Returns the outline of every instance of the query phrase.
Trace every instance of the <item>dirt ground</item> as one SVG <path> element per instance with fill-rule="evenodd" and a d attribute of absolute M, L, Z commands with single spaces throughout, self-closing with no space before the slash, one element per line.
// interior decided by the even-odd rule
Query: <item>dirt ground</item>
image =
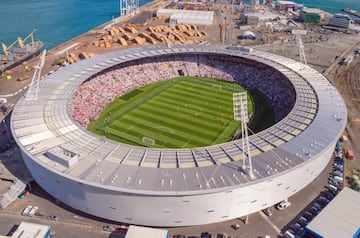
<path fill-rule="evenodd" d="M 355 58 L 354 62 L 348 66 L 342 65 L 337 65 L 334 70 L 335 72 L 328 73 L 333 81 L 343 98 L 346 104 L 348 111 L 347 125 L 344 134 L 349 139 L 342 142 L 344 151 L 349 149 L 353 150 L 355 156 L 355 160 L 346 160 L 345 167 L 345 176 L 349 177 L 353 174 L 360 174 L 360 116 L 360 62 L 359 58 Z"/>

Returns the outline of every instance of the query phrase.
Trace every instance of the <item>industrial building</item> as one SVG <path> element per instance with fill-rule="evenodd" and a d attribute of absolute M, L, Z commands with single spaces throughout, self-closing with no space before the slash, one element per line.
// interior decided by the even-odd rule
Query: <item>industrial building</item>
<path fill-rule="evenodd" d="M 336 142 L 342 134 L 346 124 L 347 112 L 343 99 L 332 83 L 323 75 L 306 65 L 285 57 L 257 50 L 245 50 L 214 45 L 177 45 L 172 47 L 156 46 L 123 50 L 100 55 L 63 68 L 40 81 L 37 99 L 22 97 L 16 105 L 11 118 L 11 131 L 20 149 L 25 163 L 37 183 L 47 192 L 63 203 L 77 210 L 99 217 L 115 221 L 133 224 L 162 227 L 187 226 L 220 222 L 252 214 L 292 196 L 316 179 L 331 159 Z M 115 66 L 120 69 L 127 69 L 128 65 L 139 65 L 147 73 L 130 71 L 150 80 L 149 75 L 165 80 L 177 76 L 180 69 L 185 75 L 194 76 L 214 70 L 222 80 L 236 80 L 246 87 L 262 90 L 270 100 L 275 100 L 274 110 L 282 113 L 275 124 L 260 132 L 249 136 L 248 149 L 238 140 L 205 147 L 184 149 L 162 149 L 134 146 L 120 143 L 92 134 L 75 121 L 69 111 L 69 100 L 80 85 L 94 76 L 112 72 Z M 273 83 L 269 77 L 256 79 L 255 75 L 245 75 L 242 70 L 234 73 L 240 66 L 247 72 L 256 72 L 262 69 L 272 75 L 279 75 Z M 162 70 L 153 67 L 155 61 Z M 286 100 L 280 97 L 290 92 Z M 249 165 L 249 155 L 253 166 Z"/>
<path fill-rule="evenodd" d="M 295 11 L 297 7 L 297 3 L 290 1 L 277 1 L 276 4 L 276 9 L 278 9 L 280 11 L 286 11 L 290 10 Z"/>
<path fill-rule="evenodd" d="M 335 15 L 329 18 L 329 20 L 328 25 L 343 28 L 349 28 L 351 21 L 351 17 L 345 14 L 335 14 Z"/>
<path fill-rule="evenodd" d="M 300 11 L 300 15 L 299 16 L 301 21 L 304 21 L 302 22 L 312 24 L 316 24 L 320 23 L 321 16 L 320 15 L 318 11 L 312 9 L 306 8 L 305 8 Z"/>
<path fill-rule="evenodd" d="M 189 10 L 188 10 L 166 9 L 158 9 L 156 13 L 157 17 L 168 17 L 170 18 L 170 22 L 174 22 L 176 24 L 187 24 L 206 25 L 211 25 L 213 24 L 214 16 L 214 12 L 212 11 Z"/>
<path fill-rule="evenodd" d="M 317 238 L 324 237 L 328 238 L 351 237 L 356 238 L 360 236 L 360 208 L 359 204 L 360 198 L 360 193 L 347 187 L 345 187 L 308 225 L 307 225 L 305 230 L 307 234 L 304 235 L 304 237 L 312 237 Z"/>
<path fill-rule="evenodd" d="M 15 238 L 50 238 L 51 236 L 51 230 L 50 226 L 46 225 L 39 224 L 26 222 L 21 222 L 20 224 L 12 234 L 11 236 L 0 236 L 0 237 Z"/>

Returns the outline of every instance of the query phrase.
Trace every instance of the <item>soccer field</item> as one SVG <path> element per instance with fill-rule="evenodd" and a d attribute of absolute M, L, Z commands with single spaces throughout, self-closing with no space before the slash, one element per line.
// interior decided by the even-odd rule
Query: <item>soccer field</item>
<path fill-rule="evenodd" d="M 88 129 L 97 134 L 119 142 L 147 147 L 166 148 L 189 148 L 205 146 L 225 142 L 230 140 L 237 129 L 241 127 L 241 122 L 233 120 L 233 106 L 232 97 L 233 93 L 245 91 L 240 85 L 219 80 L 213 79 L 206 79 L 194 77 L 181 77 L 148 85 L 134 90 L 117 99 L 104 110 L 97 121 L 90 123 Z M 252 112 L 252 103 L 249 103 L 249 116 Z"/>

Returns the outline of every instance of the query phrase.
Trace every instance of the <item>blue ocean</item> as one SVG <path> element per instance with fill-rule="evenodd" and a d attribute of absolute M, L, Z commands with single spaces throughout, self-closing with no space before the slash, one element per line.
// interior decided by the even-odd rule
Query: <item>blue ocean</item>
<path fill-rule="evenodd" d="M 104 23 L 109 21 L 114 17 L 118 17 L 120 13 L 120 0 L 23 0 L 0 0 L 0 14 L 1 18 L 0 25 L 0 42 L 10 45 L 18 36 L 23 38 L 29 34 L 33 29 L 37 30 L 35 34 L 35 39 L 43 41 L 46 49 L 50 49 L 74 37 L 90 30 Z M 295 2 L 301 3 L 308 7 L 318 8 L 331 13 L 339 13 L 341 9 L 346 7 L 360 11 L 360 0 L 295 0 Z M 144 5 L 152 0 L 142 0 L 139 5 Z"/>

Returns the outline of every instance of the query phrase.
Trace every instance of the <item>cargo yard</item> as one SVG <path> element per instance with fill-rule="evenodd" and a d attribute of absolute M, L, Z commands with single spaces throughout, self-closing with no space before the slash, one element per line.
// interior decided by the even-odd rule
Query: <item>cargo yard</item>
<path fill-rule="evenodd" d="M 346 160 L 344 172 L 345 178 L 360 173 L 360 94 L 360 34 L 355 31 L 360 29 L 359 25 L 351 25 L 351 30 L 326 26 L 331 14 L 321 11 L 319 24 L 305 24 L 291 20 L 295 17 L 293 12 L 287 12 L 269 5 L 246 5 L 239 7 L 226 3 L 208 4 L 194 6 L 186 2 L 181 6 L 189 11 L 206 10 L 214 11 L 213 18 L 207 18 L 211 24 L 204 22 L 200 24 L 172 22 L 166 14 L 155 14 L 160 7 L 175 10 L 179 5 L 161 1 L 157 1 L 142 7 L 139 14 L 131 17 L 120 17 L 47 51 L 45 63 L 41 70 L 42 77 L 53 73 L 58 70 L 65 70 L 66 66 L 101 54 L 132 47 L 150 47 L 156 45 L 196 44 L 241 45 L 255 48 L 302 61 L 304 55 L 307 64 L 323 74 L 334 84 L 341 94 L 346 104 L 348 112 L 347 125 L 342 140 L 341 146 L 344 151 L 353 150 L 355 160 Z M 20 211 L 30 203 L 42 204 L 42 209 L 61 216 L 59 221 L 37 217 L 27 218 L 25 220 L 52 224 L 57 232 L 53 237 L 81 237 L 86 234 L 90 237 L 125 237 L 121 234 L 112 234 L 102 231 L 102 226 L 111 222 L 80 214 L 59 203 L 37 185 L 33 183 L 33 193 L 30 189 L 30 195 L 15 201 L 0 212 L 9 223 L 1 220 L 0 231 L 10 231 L 13 223 L 23 219 Z M 326 177 L 331 169 L 329 165 L 320 178 L 306 188 L 302 194 L 297 194 L 293 199 L 297 205 L 291 208 L 289 214 L 284 215 L 277 211 L 272 221 L 261 213 L 250 216 L 250 224 L 244 224 L 242 219 L 211 225 L 170 229 L 171 234 L 199 235 L 203 230 L 215 233 L 225 233 L 234 237 L 262 237 L 268 234 L 274 237 L 282 233 L 291 221 L 316 197 L 326 184 Z M 1 121 L 9 119 L 13 107 L 28 88 L 39 61 L 39 55 L 1 73 L 0 78 L 0 104 L 2 112 L 0 116 Z M 19 150 L 13 147 L 0 154 L 2 163 L 0 171 L 12 179 L 19 178 L 30 180 L 30 175 L 25 171 Z M 0 144 L 7 144 L 8 137 L 5 132 L 0 135 Z M 0 128 L 4 132 L 10 125 L 3 124 Z M 240 230 L 233 229 L 234 224 L 240 224 Z M 349 63 L 344 64 L 344 59 L 350 56 Z M 7 189 L 1 184 L 0 192 Z"/>

